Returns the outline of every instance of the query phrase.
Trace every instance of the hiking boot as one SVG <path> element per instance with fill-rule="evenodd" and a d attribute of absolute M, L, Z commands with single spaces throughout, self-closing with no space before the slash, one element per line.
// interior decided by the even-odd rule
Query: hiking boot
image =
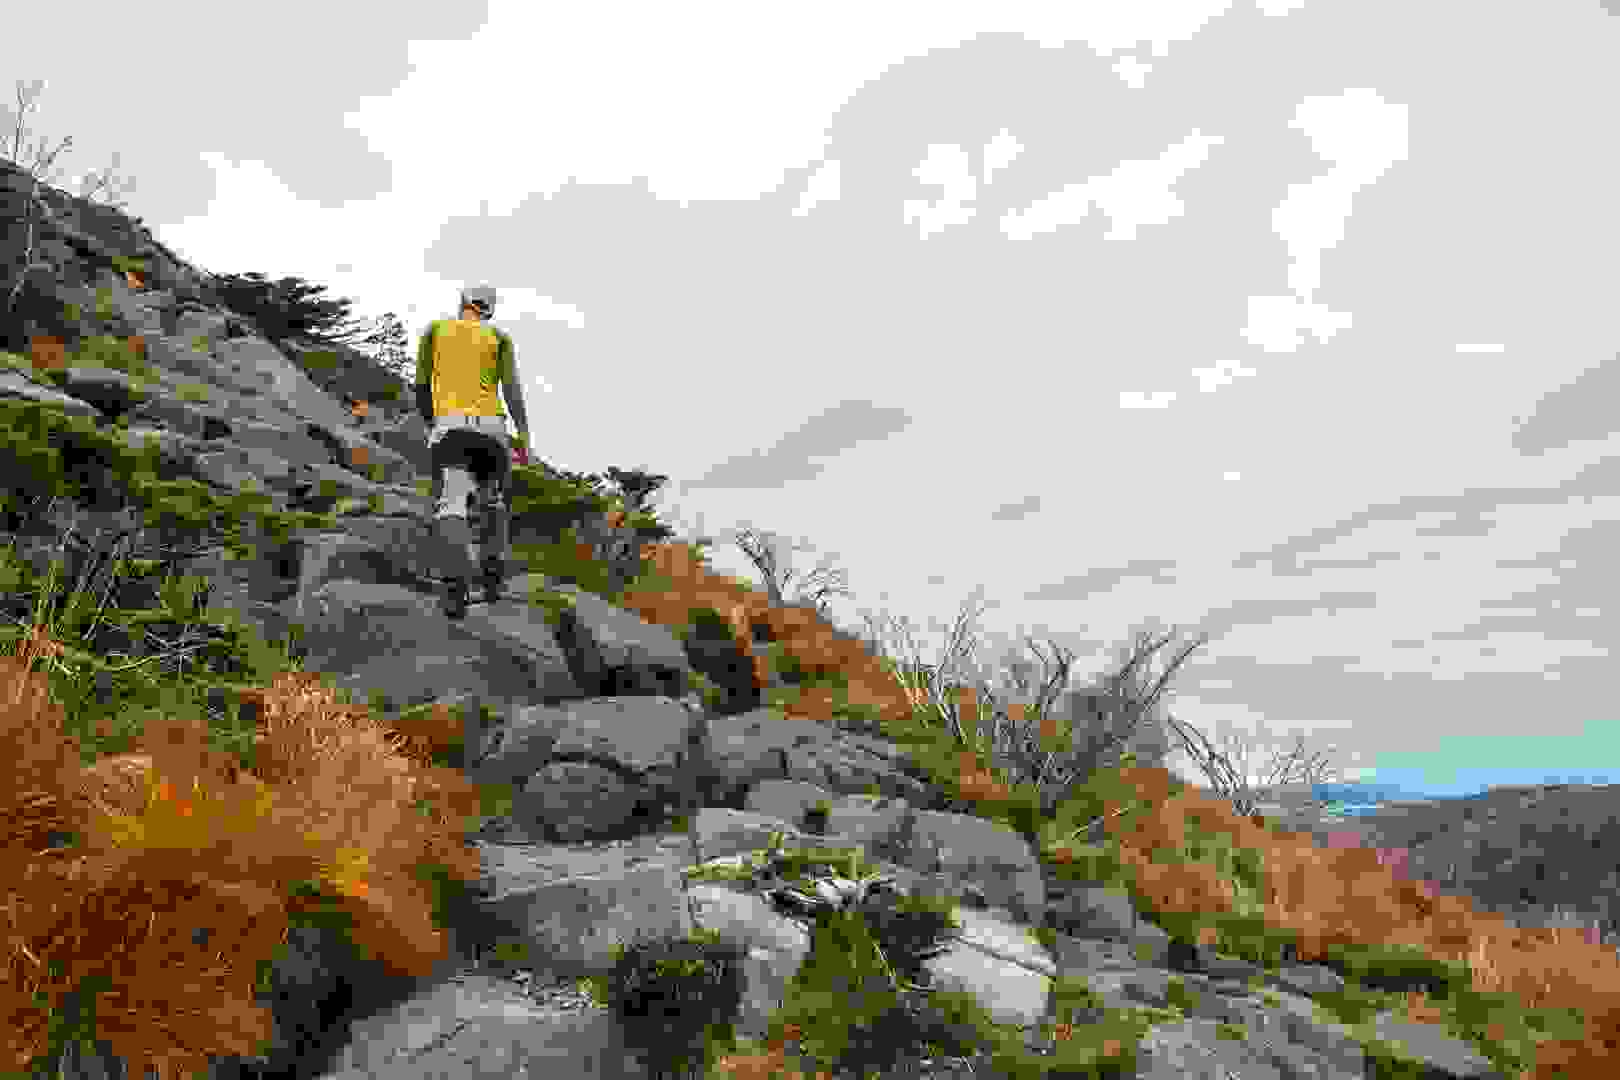
<path fill-rule="evenodd" d="M 466 616 L 469 603 L 469 587 L 465 578 L 452 578 L 447 580 L 444 587 L 443 602 L 445 613 L 450 619 L 460 619 Z"/>
<path fill-rule="evenodd" d="M 485 602 L 492 604 L 503 598 L 504 593 L 505 568 L 503 560 L 492 557 L 485 559 L 481 571 L 481 579 Z"/>

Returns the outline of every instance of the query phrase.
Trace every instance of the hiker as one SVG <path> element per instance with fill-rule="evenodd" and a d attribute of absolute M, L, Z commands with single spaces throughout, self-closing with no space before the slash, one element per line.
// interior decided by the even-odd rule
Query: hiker
<path fill-rule="evenodd" d="M 482 575 L 486 602 L 498 599 L 504 581 L 510 521 L 504 499 L 513 462 L 527 464 L 528 427 L 510 336 L 485 322 L 493 316 L 496 290 L 486 285 L 461 290 L 459 318 L 434 320 L 420 340 L 415 384 L 418 409 L 427 423 L 436 502 L 434 531 L 452 564 L 445 574 L 445 608 L 451 618 L 461 618 L 466 612 L 470 579 Z M 494 528 L 483 534 L 481 553 L 468 518 L 487 502 L 494 508 Z M 497 388 L 502 387 L 519 437 L 516 446 L 508 439 Z"/>

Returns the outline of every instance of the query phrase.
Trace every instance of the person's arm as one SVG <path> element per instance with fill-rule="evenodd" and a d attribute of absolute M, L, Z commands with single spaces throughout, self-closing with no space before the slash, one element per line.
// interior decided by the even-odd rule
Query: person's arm
<path fill-rule="evenodd" d="M 418 351 L 415 383 L 416 401 L 417 408 L 426 423 L 431 427 L 433 420 L 431 385 L 432 381 L 432 342 L 434 327 L 431 323 L 428 329 L 421 337 Z"/>
<path fill-rule="evenodd" d="M 506 402 L 516 428 L 527 445 L 529 430 L 525 406 L 515 364 L 515 351 L 510 338 L 503 334 L 501 339 L 499 361 Z"/>

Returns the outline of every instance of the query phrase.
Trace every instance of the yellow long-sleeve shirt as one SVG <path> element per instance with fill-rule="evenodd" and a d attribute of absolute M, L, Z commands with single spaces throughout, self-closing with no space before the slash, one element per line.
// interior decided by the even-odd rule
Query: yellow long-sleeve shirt
<path fill-rule="evenodd" d="M 506 416 L 498 396 L 502 387 L 515 424 L 521 430 L 527 430 L 525 410 L 515 368 L 515 356 L 511 338 L 499 329 L 474 320 L 443 319 L 432 322 L 419 341 L 416 376 L 419 404 L 430 404 L 432 415 L 423 417 L 431 422 L 432 417 L 452 415 L 483 416 Z"/>

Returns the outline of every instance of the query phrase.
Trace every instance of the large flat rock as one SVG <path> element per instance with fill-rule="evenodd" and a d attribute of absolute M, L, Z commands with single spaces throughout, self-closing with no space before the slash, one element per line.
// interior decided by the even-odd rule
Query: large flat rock
<path fill-rule="evenodd" d="M 617 1021 L 608 1009 L 564 1014 L 542 1008 L 498 978 L 472 975 L 439 985 L 388 1013 L 354 1024 L 353 1036 L 331 1069 L 321 1074 L 320 1080 L 434 1080 L 441 1078 L 506 1078 L 530 1076 L 542 1080 L 644 1080 L 649 1074 L 634 1051 L 625 1048 Z"/>

